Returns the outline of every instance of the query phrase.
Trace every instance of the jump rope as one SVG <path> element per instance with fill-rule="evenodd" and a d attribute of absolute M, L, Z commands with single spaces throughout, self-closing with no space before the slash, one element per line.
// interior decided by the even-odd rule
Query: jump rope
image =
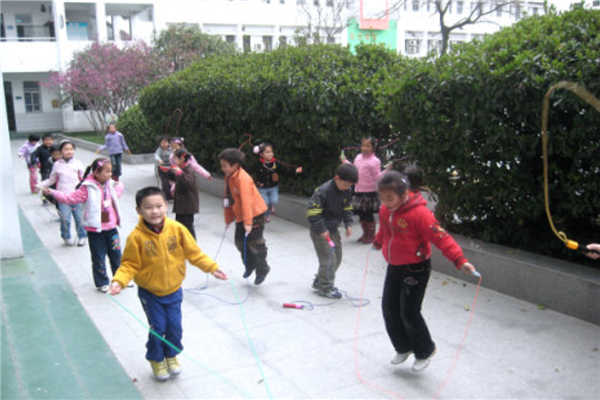
<path fill-rule="evenodd" d="M 600 112 L 600 101 L 582 87 L 574 83 L 564 81 L 556 84 L 549 89 L 544 98 L 542 121 L 542 141 L 543 153 L 545 209 L 551 229 L 560 240 L 570 249 L 585 253 L 598 253 L 597 251 L 587 249 L 574 240 L 570 240 L 565 233 L 556 229 L 553 222 L 550 210 L 549 201 L 548 168 L 548 154 L 547 149 L 548 137 L 547 123 L 549 108 L 549 100 L 553 91 L 557 89 L 564 89 L 569 90 L 587 102 Z M 350 302 L 359 301 L 355 305 L 358 309 L 353 344 L 355 370 L 358 381 L 383 393 L 401 399 L 405 398 L 398 393 L 382 387 L 363 378 L 358 364 L 358 336 L 360 325 L 362 307 L 369 305 L 369 299 L 364 299 L 364 295 L 371 251 L 368 252 L 362 280 L 360 296 L 358 299 L 351 298 L 345 294 Z M 434 398 L 438 399 L 448 383 L 457 364 L 470 330 L 483 277 L 475 270 L 472 275 L 479 279 L 466 326 L 456 354 L 444 378 L 435 391 Z M 132 316 L 152 334 L 189 359 L 211 373 L 236 390 L 245 397 L 250 397 L 246 392 L 231 381 L 212 370 L 194 358 L 184 353 L 154 331 L 117 300 L 112 296 L 108 296 L 117 304 Z M 248 299 L 250 288 L 243 303 L 240 299 L 235 285 L 231 282 L 238 303 L 229 302 L 216 298 L 226 303 L 239 305 L 247 337 L 260 370 L 269 398 L 273 398 L 252 341 L 249 335 L 242 305 Z M 327 306 L 340 301 L 338 300 L 325 304 L 316 305 L 310 302 L 302 300 L 297 300 L 290 303 L 284 303 L 284 307 L 312 310 L 317 306 Z M 244 237 L 244 263 L 246 265 L 247 235 Z M 227 229 L 226 227 L 215 258 L 219 253 L 223 243 Z M 334 254 L 334 243 L 328 238 L 331 254 Z M 204 287 L 197 290 L 202 290 L 208 288 L 208 275 L 207 282 Z M 344 150 L 351 150 L 355 148 L 345 148 L 341 151 L 344 156 Z M 251 143 L 251 135 L 249 135 L 247 143 Z"/>
<path fill-rule="evenodd" d="M 548 124 L 549 104 L 550 98 L 553 92 L 558 89 L 563 89 L 568 90 L 575 94 L 594 108 L 600 113 L 600 102 L 597 98 L 584 88 L 576 83 L 565 81 L 561 81 L 551 87 L 547 92 L 544 98 L 542 117 L 542 142 L 543 160 L 544 182 L 544 191 L 545 207 L 546 213 L 550 227 L 553 232 L 565 245 L 569 249 L 574 250 L 580 253 L 593 253 L 600 254 L 598 251 L 586 249 L 586 245 L 581 245 L 577 242 L 568 238 L 565 233 L 556 229 L 552 217 L 550 210 L 548 175 Z"/>

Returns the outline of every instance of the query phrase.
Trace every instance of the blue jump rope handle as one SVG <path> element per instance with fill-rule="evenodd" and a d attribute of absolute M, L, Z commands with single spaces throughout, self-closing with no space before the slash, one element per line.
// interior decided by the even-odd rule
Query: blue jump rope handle
<path fill-rule="evenodd" d="M 470 274 L 473 276 L 477 278 L 481 278 L 481 274 L 476 271 L 474 271 Z"/>

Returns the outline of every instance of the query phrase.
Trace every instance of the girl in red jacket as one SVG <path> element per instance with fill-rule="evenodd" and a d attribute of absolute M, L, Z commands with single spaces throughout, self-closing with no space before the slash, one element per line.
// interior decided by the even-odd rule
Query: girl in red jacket
<path fill-rule="evenodd" d="M 378 192 L 382 205 L 379 212 L 380 228 L 373 244 L 374 248 L 381 250 L 388 264 L 382 299 L 382 308 L 387 332 L 396 351 L 395 357 L 391 360 L 391 364 L 401 364 L 412 354 L 416 357 L 412 370 L 418 372 L 425 369 L 436 352 L 436 348 L 420 311 L 431 271 L 430 257 L 431 253 L 430 242 L 434 243 L 457 268 L 467 273 L 473 273 L 475 269 L 464 256 L 461 249 L 448 233 L 441 227 L 419 192 L 410 189 L 407 182 L 399 172 L 389 171 L 378 181 Z"/>

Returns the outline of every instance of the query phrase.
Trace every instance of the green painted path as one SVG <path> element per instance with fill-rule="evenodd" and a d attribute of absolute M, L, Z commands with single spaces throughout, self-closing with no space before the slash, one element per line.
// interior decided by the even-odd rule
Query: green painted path
<path fill-rule="evenodd" d="M 117 360 L 91 320 L 78 301 L 65 277 L 25 217 L 20 213 L 21 225 L 25 257 L 13 260 L 3 260 L 1 264 L 1 382 L 0 399 L 13 399 L 142 399 L 141 395 Z"/>

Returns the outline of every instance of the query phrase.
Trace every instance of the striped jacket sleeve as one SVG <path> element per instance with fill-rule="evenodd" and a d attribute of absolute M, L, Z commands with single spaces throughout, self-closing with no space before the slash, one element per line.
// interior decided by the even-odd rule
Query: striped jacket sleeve
<path fill-rule="evenodd" d="M 321 188 L 317 188 L 310 199 L 306 215 L 307 215 L 307 219 L 311 226 L 311 230 L 318 234 L 328 231 L 324 221 L 322 217 L 325 198 L 324 192 Z"/>

